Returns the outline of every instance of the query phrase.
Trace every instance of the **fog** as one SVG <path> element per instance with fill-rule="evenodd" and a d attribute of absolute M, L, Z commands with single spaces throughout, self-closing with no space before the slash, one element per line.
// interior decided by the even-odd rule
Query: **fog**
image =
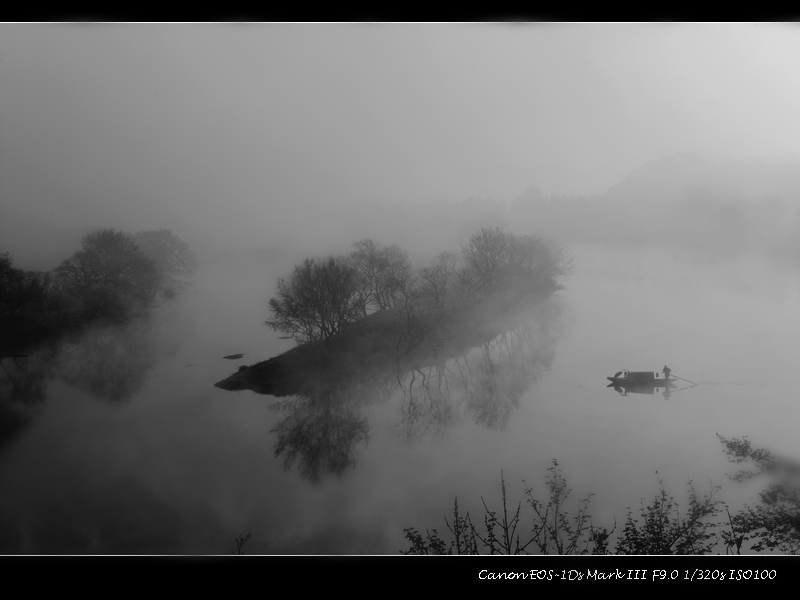
<path fill-rule="evenodd" d="M 132 324 L 97 323 L 44 349 L 24 348 L 27 359 L 4 358 L 0 394 L 0 528 L 5 535 L 1 553 L 229 553 L 236 535 L 253 531 L 246 553 L 393 554 L 408 547 L 402 528 L 446 528 L 437 520 L 457 493 L 479 521 L 480 497 L 498 497 L 500 469 L 515 482 L 542 480 L 549 461 L 557 457 L 578 493 L 606 494 L 597 509 L 608 525 L 657 487 L 656 469 L 682 493 L 687 476 L 722 484 L 727 463 L 715 434 L 745 435 L 786 454 L 799 453 L 789 418 L 777 423 L 768 415 L 797 413 L 789 404 L 800 281 L 800 80 L 792 75 L 800 41 L 791 24 L 5 24 L 0 24 L 0 253 L 8 252 L 19 270 L 50 272 L 80 249 L 83 236 L 102 227 L 132 232 L 166 228 L 187 242 L 199 262 L 195 283 Z M 213 384 L 296 345 L 265 325 L 277 283 L 305 258 L 347 254 L 363 238 L 403 248 L 416 269 L 444 250 L 458 254 L 482 226 L 548 238 L 567 247 L 576 266 L 564 289 L 533 313 L 534 343 L 513 345 L 529 334 L 485 340 L 436 364 L 354 381 L 334 392 L 285 399 L 215 388 Z M 666 363 L 697 385 L 667 393 L 619 395 L 605 379 L 622 368 L 658 370 Z M 725 500 L 738 507 L 751 497 L 735 489 Z"/>
<path fill-rule="evenodd" d="M 300 232 L 312 240 L 326 235 L 330 215 L 351 211 L 356 204 L 450 202 L 475 197 L 510 202 L 532 185 L 549 194 L 602 194 L 644 163 L 680 152 L 693 152 L 710 159 L 797 160 L 799 83 L 789 75 L 799 45 L 794 25 L 746 24 L 711 25 L 425 24 L 212 24 L 204 25 L 4 24 L 0 30 L 0 179 L 3 213 L 0 235 L 8 249 L 27 264 L 53 265 L 74 246 L 75 233 L 103 225 L 142 230 L 155 225 L 173 228 L 191 242 L 233 246 L 274 243 L 279 247 Z"/>

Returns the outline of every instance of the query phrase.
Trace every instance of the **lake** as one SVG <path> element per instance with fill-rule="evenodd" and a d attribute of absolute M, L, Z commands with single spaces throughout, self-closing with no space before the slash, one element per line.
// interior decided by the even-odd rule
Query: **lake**
<path fill-rule="evenodd" d="M 0 554 L 231 554 L 237 535 L 251 533 L 242 550 L 247 554 L 395 554 L 410 547 L 402 528 L 447 530 L 442 516 L 452 511 L 453 498 L 479 522 L 483 516 L 482 497 L 491 509 L 500 508 L 501 471 L 513 504 L 524 499 L 524 481 L 544 500 L 546 469 L 556 458 L 573 491 L 569 506 L 591 493 L 594 525 L 622 528 L 626 511 L 658 493 L 659 479 L 685 508 L 687 481 L 692 478 L 701 494 L 720 484 L 717 496 L 734 510 L 755 496 L 758 488 L 729 481 L 724 474 L 735 472 L 715 434 L 750 437 L 754 444 L 791 457 L 800 455 L 794 375 L 800 334 L 800 277 L 748 256 L 735 261 L 687 251 L 575 246 L 576 270 L 563 293 L 535 314 L 527 336 L 498 340 L 434 371 L 361 383 L 324 402 L 224 391 L 212 385 L 237 369 L 288 350 L 294 344 L 265 327 L 266 302 L 286 264 L 201 267 L 195 286 L 172 304 L 157 308 L 150 321 L 125 331 L 95 330 L 80 343 L 64 345 L 56 355 L 4 360 L 5 375 L 27 382 L 0 416 L 8 421 L 0 447 Z M 671 394 L 619 394 L 605 378 L 622 369 L 660 371 L 666 363 L 683 380 Z M 239 361 L 222 357 L 243 352 Z"/>

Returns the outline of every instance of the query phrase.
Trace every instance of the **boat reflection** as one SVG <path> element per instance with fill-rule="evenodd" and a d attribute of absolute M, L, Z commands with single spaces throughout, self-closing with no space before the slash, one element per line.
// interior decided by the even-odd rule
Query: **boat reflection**
<path fill-rule="evenodd" d="M 662 393 L 665 399 L 669 399 L 672 391 L 677 388 L 676 384 L 671 381 L 658 380 L 658 381 L 645 382 L 611 383 L 606 387 L 613 388 L 622 396 L 626 396 L 630 394 L 641 394 L 654 395 L 658 393 Z"/>

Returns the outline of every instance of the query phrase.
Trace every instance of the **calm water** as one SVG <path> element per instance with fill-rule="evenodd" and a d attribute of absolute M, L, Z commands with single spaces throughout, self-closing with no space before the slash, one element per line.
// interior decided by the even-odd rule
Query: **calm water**
<path fill-rule="evenodd" d="M 407 547 L 403 527 L 446 529 L 442 518 L 457 495 L 461 508 L 482 516 L 481 495 L 491 507 L 498 505 L 501 469 L 512 500 L 523 500 L 523 479 L 544 497 L 544 477 L 551 460 L 557 458 L 574 492 L 572 500 L 594 492 L 592 515 L 597 526 L 624 522 L 625 509 L 658 492 L 658 477 L 685 506 L 685 484 L 691 477 L 702 492 L 712 485 L 724 486 L 717 496 L 736 508 L 756 491 L 725 479 L 732 470 L 715 435 L 747 436 L 777 452 L 800 456 L 795 382 L 800 294 L 797 275 L 752 260 L 735 264 L 680 256 L 671 251 L 615 251 L 604 248 L 576 248 L 577 270 L 560 298 L 536 315 L 529 337 L 496 342 L 447 364 L 447 370 L 361 384 L 325 401 L 307 402 L 219 390 L 212 385 L 243 364 L 252 364 L 292 347 L 262 325 L 274 281 L 286 268 L 238 270 L 220 267 L 201 271 L 194 291 L 159 312 L 150 323 L 121 337 L 97 330 L 79 345 L 65 346 L 57 357 L 33 356 L 24 365 L 2 364 L 24 384 L 29 402 L 8 402 L 0 454 L 0 553 L 230 553 L 240 532 L 253 534 L 243 549 L 248 554 L 394 554 Z M 666 362 L 676 374 L 700 385 L 663 393 L 619 395 L 604 378 L 621 369 L 660 370 Z M 221 359 L 231 353 L 245 353 L 240 361 Z"/>

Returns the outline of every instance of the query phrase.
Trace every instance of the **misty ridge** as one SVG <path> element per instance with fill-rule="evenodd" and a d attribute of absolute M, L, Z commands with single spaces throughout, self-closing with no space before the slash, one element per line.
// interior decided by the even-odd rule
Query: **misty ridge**
<path fill-rule="evenodd" d="M 781 263 L 796 265 L 800 252 L 797 240 L 800 233 L 800 165 L 796 163 L 770 165 L 761 163 L 736 163 L 718 164 L 691 154 L 679 154 L 645 164 L 600 197 L 544 197 L 535 193 L 517 199 L 509 209 L 514 218 L 537 217 L 551 231 L 570 240 L 628 245 L 683 246 L 710 255 L 735 257 L 754 252 Z"/>
<path fill-rule="evenodd" d="M 799 162 L 715 161 L 690 153 L 680 153 L 645 163 L 618 183 L 604 192 L 591 195 L 545 194 L 533 185 L 515 199 L 470 198 L 459 201 L 425 201 L 379 206 L 366 203 L 354 204 L 349 211 L 331 211 L 321 206 L 324 220 L 337 230 L 352 231 L 355 223 L 369 223 L 373 238 L 379 239 L 404 240 L 407 247 L 436 253 L 429 240 L 436 239 L 444 247 L 454 247 L 479 228 L 498 226 L 517 234 L 543 234 L 567 244 L 597 244 L 622 248 L 655 247 L 681 250 L 719 260 L 734 260 L 748 255 L 759 256 L 784 266 L 797 266 L 800 256 L 800 168 Z M 339 242 L 327 231 L 320 231 L 320 238 Z"/>

